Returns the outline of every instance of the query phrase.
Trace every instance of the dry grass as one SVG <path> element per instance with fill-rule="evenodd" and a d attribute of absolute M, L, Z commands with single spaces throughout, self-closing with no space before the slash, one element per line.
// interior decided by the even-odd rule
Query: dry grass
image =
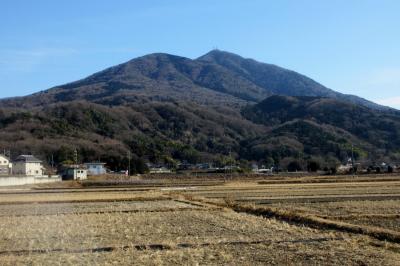
<path fill-rule="evenodd" d="M 194 197 L 200 197 L 218 200 L 228 200 L 231 206 L 234 203 L 245 205 L 254 204 L 264 207 L 275 208 L 279 210 L 306 216 L 314 216 L 338 222 L 348 223 L 359 226 L 378 227 L 382 230 L 400 231 L 399 207 L 400 199 L 400 182 L 396 181 L 385 181 L 379 180 L 379 182 L 362 182 L 358 183 L 354 182 L 346 183 L 315 183 L 277 184 L 261 185 L 256 182 L 236 182 L 228 183 L 222 187 L 208 187 L 197 189 L 198 190 L 186 193 Z"/>
<path fill-rule="evenodd" d="M 399 210 L 400 200 L 391 200 L 375 201 L 370 200 L 366 201 L 345 201 L 335 202 L 313 203 L 287 203 L 289 202 L 267 205 L 271 207 L 300 214 L 313 215 L 322 218 L 340 221 L 357 225 L 377 227 L 400 232 L 400 208 Z"/>
<path fill-rule="evenodd" d="M 223 186 L 210 183 L 185 191 L 163 190 L 154 187 L 104 188 L 43 188 L 38 191 L 0 193 L 0 265 L 133 265 L 174 265 L 178 264 L 191 265 L 203 264 L 216 265 L 397 265 L 400 260 L 400 233 L 394 231 L 392 227 L 381 228 L 365 223 L 371 216 L 361 216 L 368 214 L 375 215 L 376 220 L 395 218 L 399 215 L 397 200 L 377 201 L 310 203 L 291 203 L 289 199 L 313 196 L 321 198 L 336 195 L 368 195 L 372 192 L 396 194 L 400 191 L 398 182 L 364 182 L 360 183 L 318 184 L 311 183 L 262 185 L 246 179 L 246 181 L 225 182 Z M 268 205 L 243 204 L 243 199 L 251 200 L 253 196 L 257 199 L 276 198 L 280 200 L 280 204 Z M 159 187 L 177 185 L 169 180 Z M 183 180 L 177 184 L 195 184 Z M 351 217 L 356 217 L 359 222 L 352 222 Z"/>
<path fill-rule="evenodd" d="M 366 226 L 357 225 L 339 221 L 330 220 L 312 215 L 301 214 L 294 212 L 290 212 L 272 208 L 238 205 L 227 205 L 234 210 L 240 212 L 244 212 L 266 217 L 271 217 L 290 222 L 295 223 L 322 229 L 332 229 L 352 233 L 362 234 L 370 236 L 380 240 L 393 242 L 396 243 L 400 243 L 400 232 L 398 232 L 378 227 Z"/>
<path fill-rule="evenodd" d="M 190 204 L 192 203 L 172 200 L 154 200 L 138 201 L 134 201 L 125 201 L 103 202 L 91 202 L 67 203 L 25 204 L 0 205 L 0 217 L 20 217 L 41 216 L 79 214 L 124 213 L 149 212 L 169 212 L 189 209 L 193 210 L 197 209 L 201 209 L 201 206 Z"/>
<path fill-rule="evenodd" d="M 396 200 L 372 201 L 348 201 L 336 202 L 314 203 L 288 203 L 284 202 L 270 205 L 269 206 L 287 210 L 312 214 L 323 217 L 350 216 L 348 217 L 354 216 L 353 217 L 369 215 L 400 215 L 400 209 L 399 207 L 400 201 Z"/>
<path fill-rule="evenodd" d="M 28 219 L 19 219 L 15 217 L 1 218 L 0 223 L 0 234 L 3 238 L 0 242 L 0 258 L 3 264 L 45 264 L 49 265 L 60 264 L 141 264 L 154 265 L 162 262 L 166 264 L 278 264 L 290 262 L 306 265 L 328 262 L 332 265 L 346 264 L 355 265 L 361 262 L 372 264 L 390 265 L 400 258 L 398 254 L 384 247 L 371 246 L 368 238 L 356 237 L 340 232 L 324 231 L 293 225 L 274 219 L 266 219 L 252 215 L 240 214 L 230 211 L 215 211 L 201 212 L 193 210 L 180 212 L 178 216 L 176 212 L 150 213 L 140 212 L 132 214 L 123 213 L 103 214 L 69 214 L 61 216 L 33 216 Z"/>
<path fill-rule="evenodd" d="M 44 203 L 50 203 L 54 202 L 65 203 L 72 203 L 100 201 L 106 201 L 113 202 L 111 201 L 146 200 L 156 200 L 169 199 L 163 193 L 155 191 L 139 192 L 125 191 L 116 191 L 118 192 L 110 191 L 112 192 L 96 193 L 81 192 L 69 193 L 34 193 L 12 194 L 0 194 L 0 205 L 9 204 L 21 204 Z"/>
<path fill-rule="evenodd" d="M 400 182 L 396 182 L 367 182 L 359 184 L 355 183 L 346 183 L 332 184 L 328 183 L 316 184 L 284 184 L 262 185 L 253 182 L 228 184 L 222 187 L 210 187 L 200 188 L 193 193 L 197 195 L 205 196 L 211 198 L 224 198 L 231 195 L 238 199 L 255 199 L 282 198 L 286 197 L 289 198 L 310 196 L 315 197 L 339 196 L 376 195 L 400 195 Z"/>

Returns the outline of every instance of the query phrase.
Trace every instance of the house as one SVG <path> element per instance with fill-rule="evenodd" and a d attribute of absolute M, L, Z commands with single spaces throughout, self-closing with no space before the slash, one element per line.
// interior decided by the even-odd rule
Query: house
<path fill-rule="evenodd" d="M 265 174 L 272 174 L 273 172 L 273 168 L 260 168 L 259 170 L 258 168 L 258 173 Z"/>
<path fill-rule="evenodd" d="M 0 176 L 8 175 L 11 174 L 12 166 L 12 164 L 10 162 L 9 158 L 8 158 L 4 155 L 0 155 Z"/>
<path fill-rule="evenodd" d="M 343 165 L 339 165 L 337 168 L 337 173 L 344 174 L 350 172 L 352 168 L 352 165 L 350 164 L 345 164 L 347 165 L 342 164 Z"/>
<path fill-rule="evenodd" d="M 150 174 L 160 174 L 171 173 L 172 171 L 166 165 L 162 164 L 158 164 L 146 163 L 146 165 L 148 169 Z"/>
<path fill-rule="evenodd" d="M 213 168 L 213 167 L 211 163 L 198 163 L 200 164 L 196 164 L 196 169 L 204 170 L 208 170 Z"/>
<path fill-rule="evenodd" d="M 94 162 L 92 163 L 85 163 L 85 165 L 87 169 L 87 174 L 90 175 L 102 175 L 107 173 L 105 166 L 105 163 L 98 162 Z"/>
<path fill-rule="evenodd" d="M 32 155 L 19 155 L 13 163 L 13 174 L 17 175 L 32 176 L 43 176 L 43 171 L 44 169 L 42 165 L 42 161 L 38 159 Z"/>
<path fill-rule="evenodd" d="M 252 172 L 257 173 L 258 173 L 259 169 L 258 164 L 253 163 L 251 167 L 252 167 Z"/>
<path fill-rule="evenodd" d="M 179 164 L 178 165 L 178 170 L 193 170 L 195 169 L 195 165 L 188 163 L 184 161 L 185 162 L 183 162 Z"/>
<path fill-rule="evenodd" d="M 392 170 L 393 172 L 393 170 L 392 166 L 384 162 L 382 162 L 380 166 L 380 170 L 383 172 L 389 172 L 390 167 Z"/>
<path fill-rule="evenodd" d="M 64 168 L 62 176 L 62 180 L 83 180 L 87 179 L 88 170 L 85 168 L 78 165 L 73 165 Z"/>
<path fill-rule="evenodd" d="M 173 172 L 169 169 L 163 166 L 159 166 L 161 167 L 153 167 L 149 168 L 149 173 L 152 174 L 160 174 L 171 173 Z"/>

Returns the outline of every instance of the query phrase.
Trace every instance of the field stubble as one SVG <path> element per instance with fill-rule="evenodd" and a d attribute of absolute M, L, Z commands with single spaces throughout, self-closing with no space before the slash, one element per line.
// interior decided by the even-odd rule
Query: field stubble
<path fill-rule="evenodd" d="M 296 214 L 300 217 L 315 217 L 321 220 L 355 222 L 346 220 L 351 215 L 359 217 L 366 214 L 398 215 L 397 200 L 377 201 L 357 201 L 295 204 L 284 200 L 295 195 L 299 197 L 350 194 L 355 193 L 368 195 L 370 191 L 398 193 L 398 183 L 368 184 L 364 181 L 359 187 L 350 185 L 346 191 L 346 185 L 303 183 L 296 184 L 266 185 L 246 180 L 246 182 L 227 182 L 222 185 L 206 185 L 185 191 L 163 190 L 150 187 L 141 191 L 108 190 L 87 192 L 79 189 L 65 193 L 46 193 L 46 189 L 39 192 L 0 194 L 0 259 L 3 265 L 106 264 L 170 265 L 177 264 L 222 264 L 263 265 L 267 264 L 288 265 L 397 265 L 400 260 L 400 245 L 395 242 L 382 241 L 361 232 L 356 234 L 336 228 L 310 225 L 303 221 L 287 220 L 284 215 Z M 280 197 L 280 202 L 266 205 L 258 205 L 256 201 L 250 205 L 243 204 L 242 199 L 251 196 L 253 191 L 257 198 Z M 265 215 L 263 208 L 276 210 L 283 215 Z M 391 229 L 399 228 L 395 224 Z"/>

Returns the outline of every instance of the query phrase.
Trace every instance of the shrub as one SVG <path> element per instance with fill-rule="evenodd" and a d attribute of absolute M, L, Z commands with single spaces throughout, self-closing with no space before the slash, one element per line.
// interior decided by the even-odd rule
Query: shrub
<path fill-rule="evenodd" d="M 287 169 L 290 172 L 295 172 L 303 170 L 299 161 L 295 160 L 297 161 L 292 161 L 288 164 Z"/>
<path fill-rule="evenodd" d="M 307 166 L 307 170 L 310 172 L 316 172 L 316 171 L 320 170 L 320 166 L 319 162 L 312 160 L 310 161 L 308 161 Z"/>

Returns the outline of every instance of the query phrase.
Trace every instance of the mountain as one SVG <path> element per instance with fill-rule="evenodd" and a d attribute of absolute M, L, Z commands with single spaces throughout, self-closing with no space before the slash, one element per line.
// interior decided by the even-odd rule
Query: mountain
<path fill-rule="evenodd" d="M 304 155 L 322 157 L 330 157 L 342 160 L 349 156 L 351 145 L 356 146 L 355 155 L 357 159 L 378 158 L 393 155 L 392 160 L 396 160 L 400 150 L 400 112 L 379 111 L 363 106 L 336 99 L 323 97 L 289 96 L 272 96 L 257 104 L 243 108 L 242 113 L 245 118 L 258 124 L 262 124 L 270 128 L 266 137 L 257 138 L 249 145 L 250 149 L 259 145 L 275 141 L 280 145 L 287 146 L 286 154 L 282 157 L 297 157 Z M 274 148 L 268 147 L 266 153 L 274 152 Z M 255 154 L 251 149 L 247 154 Z"/>
<path fill-rule="evenodd" d="M 252 59 L 245 59 L 237 55 L 227 52 L 223 52 L 218 50 L 214 50 L 199 58 L 198 60 L 206 62 L 218 64 L 231 72 L 248 80 L 265 91 L 270 95 L 305 96 L 311 96 L 328 97 L 343 100 L 381 110 L 383 109 L 387 110 L 388 108 L 366 100 L 357 96 L 343 94 L 327 88 L 313 80 L 305 76 L 293 71 L 285 69 L 275 65 L 258 62 Z M 263 100 L 259 98 L 256 100 Z"/>
<path fill-rule="evenodd" d="M 356 96 L 342 94 L 327 88 L 307 77 L 292 71 L 273 65 L 258 62 L 251 59 L 246 59 L 234 54 L 217 50 L 214 50 L 194 60 L 178 56 L 160 53 L 147 55 L 107 69 L 81 80 L 60 86 L 25 97 L 4 100 L 0 102 L 0 106 L 25 107 L 31 107 L 79 99 L 101 104 L 118 105 L 134 101 L 161 100 L 193 101 L 205 105 L 220 105 L 241 106 L 249 102 L 258 102 L 272 95 L 331 97 L 344 100 L 377 109 L 386 109 L 386 108 Z"/>
<path fill-rule="evenodd" d="M 20 153 L 33 153 L 49 163 L 53 159 L 55 164 L 74 159 L 74 149 L 78 150 L 79 161 L 103 160 L 114 170 L 126 169 L 128 152 L 132 153 L 134 169 L 138 172 L 142 172 L 144 162 L 175 164 L 180 161 L 196 162 L 214 162 L 218 165 L 223 165 L 234 159 L 242 164 L 249 164 L 251 160 L 269 165 L 276 164 L 284 167 L 292 160 L 308 161 L 317 159 L 322 166 L 336 164 L 347 159 L 354 144 L 354 152 L 357 158 L 370 161 L 387 160 L 400 160 L 400 144 L 399 135 L 400 115 L 398 111 L 380 106 L 355 96 L 344 95 L 327 88 L 309 78 L 295 72 L 221 51 L 215 50 L 194 60 L 167 54 L 150 54 L 107 69 L 80 80 L 24 97 L 0 100 L 0 148 L 12 151 L 14 156 Z"/>
<path fill-rule="evenodd" d="M 53 104 L 45 107 L 19 110 L 4 108 L 0 109 L 0 147 L 7 150 L 11 150 L 13 155 L 24 153 L 33 153 L 48 162 L 52 159 L 57 163 L 73 159 L 75 149 L 77 149 L 81 161 L 103 160 L 114 170 L 126 169 L 128 150 L 133 154 L 133 161 L 140 162 L 144 160 L 152 162 L 174 164 L 178 161 L 187 161 L 192 163 L 213 161 L 222 164 L 229 156 L 240 157 L 241 141 L 261 135 L 264 131 L 263 126 L 255 124 L 242 118 L 239 112 L 234 109 L 221 106 L 212 108 L 194 103 L 162 102 L 132 103 L 119 106 L 110 106 L 91 103 L 84 101 L 70 101 L 72 102 Z"/>

